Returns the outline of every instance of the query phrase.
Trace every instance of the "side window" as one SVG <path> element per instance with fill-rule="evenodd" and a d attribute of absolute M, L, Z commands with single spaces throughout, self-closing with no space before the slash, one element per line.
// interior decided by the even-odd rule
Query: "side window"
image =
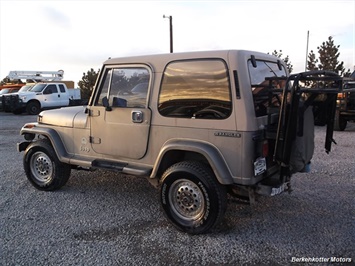
<path fill-rule="evenodd" d="M 59 84 L 59 88 L 61 93 L 65 93 L 65 91 L 66 93 L 65 88 L 63 84 Z"/>
<path fill-rule="evenodd" d="M 115 107 L 128 107 L 143 108 L 146 106 L 148 90 L 148 87 L 150 79 L 150 72 L 146 68 L 140 67 L 129 67 L 127 68 L 116 68 L 107 70 L 105 74 L 104 81 L 101 89 L 101 93 L 98 100 L 97 104 L 102 106 L 102 98 L 107 97 L 110 106 Z"/>
<path fill-rule="evenodd" d="M 45 94 L 58 93 L 57 86 L 54 84 L 50 84 L 52 85 L 48 85 L 43 92 L 43 94 Z"/>
<path fill-rule="evenodd" d="M 201 60 L 179 61 L 173 62 L 168 65 L 165 70 L 163 76 L 159 98 L 158 109 L 161 115 L 168 117 L 193 118 L 200 119 L 226 119 L 231 113 L 232 109 L 230 87 L 228 72 L 224 61 L 217 59 L 210 59 L 206 60 Z"/>

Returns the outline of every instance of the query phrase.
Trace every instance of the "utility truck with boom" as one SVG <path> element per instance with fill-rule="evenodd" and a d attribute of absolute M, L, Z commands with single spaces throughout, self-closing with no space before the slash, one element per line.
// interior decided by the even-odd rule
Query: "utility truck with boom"
<path fill-rule="evenodd" d="M 337 94 L 343 90 L 343 79 L 334 73 L 325 71 L 305 72 L 289 76 L 285 63 L 271 55 L 252 51 L 238 50 L 213 51 L 163 54 L 110 59 L 104 62 L 88 105 L 44 111 L 39 114 L 36 122 L 25 124 L 20 132 L 26 140 L 18 144 L 18 151 L 24 151 L 23 164 L 26 175 L 31 184 L 38 189 L 48 191 L 59 189 L 66 184 L 72 170 L 86 170 L 105 169 L 124 174 L 146 177 L 160 192 L 159 199 L 165 216 L 178 229 L 191 234 L 199 234 L 209 231 L 223 218 L 227 205 L 227 194 L 249 200 L 253 205 L 259 196 L 273 196 L 291 190 L 291 180 L 294 173 L 307 171 L 313 155 L 314 145 L 314 119 L 311 106 L 316 100 L 318 108 L 328 111 L 324 121 L 327 127 L 324 151 L 329 152 L 333 141 L 333 130 Z M 305 88 L 306 81 L 326 81 L 327 86 Z M 320 98 L 320 94 L 328 96 Z"/>
<path fill-rule="evenodd" d="M 66 84 L 70 84 L 70 86 L 74 87 L 74 82 L 62 81 L 64 71 L 60 70 L 61 71 L 11 71 L 8 76 L 11 79 L 21 79 L 32 80 L 38 83 L 29 90 L 12 94 L 4 95 L 2 101 L 3 108 L 17 114 L 21 113 L 25 111 L 29 114 L 36 115 L 42 110 L 68 106 L 73 105 L 77 105 L 81 103 L 80 90 L 78 89 L 68 89 Z"/>

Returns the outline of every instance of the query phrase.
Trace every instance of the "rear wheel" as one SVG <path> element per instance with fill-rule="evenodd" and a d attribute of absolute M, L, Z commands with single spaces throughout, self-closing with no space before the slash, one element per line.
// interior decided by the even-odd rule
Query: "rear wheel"
<path fill-rule="evenodd" d="M 222 219 L 226 209 L 227 203 L 227 195 L 225 187 L 218 182 L 210 168 L 200 162 L 186 161 L 175 164 L 166 170 L 162 177 L 160 193 L 162 206 L 166 216 L 179 230 L 192 234 L 200 234 L 208 231 Z"/>
<path fill-rule="evenodd" d="M 35 187 L 40 190 L 50 191 L 59 189 L 66 184 L 70 176 L 71 169 L 70 165 L 60 162 L 54 150 L 49 141 L 45 140 L 40 140 L 30 144 L 26 150 L 24 156 L 23 162 L 26 175 L 31 184 Z"/>

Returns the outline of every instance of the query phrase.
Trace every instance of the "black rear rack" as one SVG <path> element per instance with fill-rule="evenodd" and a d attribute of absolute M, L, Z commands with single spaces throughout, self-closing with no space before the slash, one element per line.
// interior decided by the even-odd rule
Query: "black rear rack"
<path fill-rule="evenodd" d="M 328 154 L 331 150 L 331 145 L 335 142 L 333 138 L 334 122 L 334 118 L 336 110 L 336 106 L 337 94 L 343 90 L 344 83 L 344 79 L 334 72 L 328 71 L 309 71 L 291 75 L 287 78 L 276 78 L 278 77 L 266 78 L 269 82 L 269 95 L 268 126 L 270 126 L 275 109 L 278 110 L 278 119 L 274 133 L 275 146 L 274 151 L 273 160 L 279 163 L 280 167 L 280 181 L 285 181 L 291 176 L 290 169 L 290 160 L 293 143 L 297 136 L 303 136 L 303 118 L 304 112 L 309 106 L 313 106 L 319 114 L 322 114 L 322 124 L 327 126 L 325 144 L 325 150 Z M 285 86 L 281 89 L 275 89 L 272 85 L 273 81 L 279 82 L 284 80 Z M 271 107 L 274 96 L 278 97 L 280 104 L 277 108 Z"/>

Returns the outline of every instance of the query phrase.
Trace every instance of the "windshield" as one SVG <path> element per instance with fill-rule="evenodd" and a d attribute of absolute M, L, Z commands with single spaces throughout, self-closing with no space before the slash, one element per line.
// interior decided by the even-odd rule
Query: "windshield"
<path fill-rule="evenodd" d="M 3 89 L 0 91 L 0 95 L 5 94 L 9 92 L 9 89 Z"/>
<path fill-rule="evenodd" d="M 29 91 L 34 92 L 41 92 L 46 86 L 46 84 L 37 84 Z"/>
<path fill-rule="evenodd" d="M 34 86 L 32 85 L 25 85 L 24 87 L 23 85 L 19 91 L 20 92 L 24 92 L 29 90 Z"/>

